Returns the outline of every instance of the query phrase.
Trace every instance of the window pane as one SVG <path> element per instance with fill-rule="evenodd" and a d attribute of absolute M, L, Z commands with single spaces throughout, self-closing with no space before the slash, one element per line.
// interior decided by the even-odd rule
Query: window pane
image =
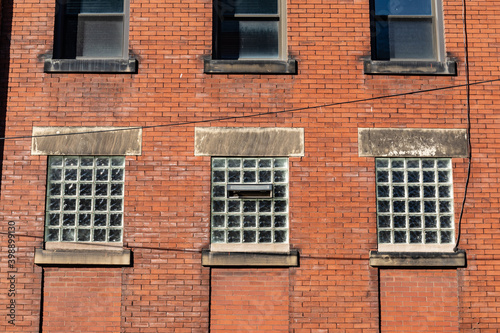
<path fill-rule="evenodd" d="M 393 18 L 389 20 L 390 59 L 434 59 L 433 40 L 433 27 L 431 18 L 415 18 L 409 19 Z"/>
<path fill-rule="evenodd" d="M 221 0 L 218 5 L 218 9 L 220 14 L 224 15 L 239 14 L 278 14 L 278 0 Z"/>
<path fill-rule="evenodd" d="M 78 20 L 77 54 L 77 56 L 102 58 L 107 57 L 122 57 L 123 49 L 123 17 L 119 16 L 100 16 L 96 17 L 90 16 L 83 16 L 79 15 Z"/>
<path fill-rule="evenodd" d="M 221 25 L 220 42 L 220 46 L 221 58 L 226 59 L 251 59 L 274 58 L 279 57 L 279 21 L 223 21 Z"/>
<path fill-rule="evenodd" d="M 430 0 L 375 0 L 375 9 L 376 15 L 432 15 L 432 9 Z"/>

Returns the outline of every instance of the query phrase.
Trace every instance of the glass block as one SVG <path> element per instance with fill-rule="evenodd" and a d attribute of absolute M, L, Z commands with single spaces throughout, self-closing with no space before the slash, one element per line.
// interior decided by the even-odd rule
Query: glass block
<path fill-rule="evenodd" d="M 78 158 L 71 157 L 67 157 L 66 159 L 65 157 L 65 166 L 78 166 Z"/>
<path fill-rule="evenodd" d="M 391 165 L 392 168 L 404 168 L 404 160 L 392 160 Z"/>
<path fill-rule="evenodd" d="M 245 159 L 243 162 L 243 167 L 246 168 L 255 168 L 257 164 L 257 160 L 255 159 Z"/>
<path fill-rule="evenodd" d="M 274 242 L 277 243 L 285 243 L 287 240 L 287 234 L 286 230 L 275 230 L 274 235 Z"/>
<path fill-rule="evenodd" d="M 91 196 L 92 194 L 92 184 L 80 184 L 80 190 L 79 192 L 81 196 Z"/>
<path fill-rule="evenodd" d="M 259 217 L 259 227 L 262 228 L 268 228 L 272 226 L 271 221 L 272 220 L 270 215 L 262 215 L 260 216 Z"/>
<path fill-rule="evenodd" d="M 50 199 L 49 204 L 49 210 L 51 211 L 55 211 L 60 209 L 61 200 L 59 199 Z"/>
<path fill-rule="evenodd" d="M 452 217 L 448 215 L 442 215 L 444 216 L 440 216 L 440 227 L 443 228 L 451 228 L 452 226 Z"/>
<path fill-rule="evenodd" d="M 246 243 L 255 243 L 256 241 L 256 231 L 252 230 L 244 230 L 243 233 L 243 242 Z"/>
<path fill-rule="evenodd" d="M 212 242 L 215 243 L 224 243 L 225 241 L 225 232 L 221 230 L 213 230 L 212 233 Z"/>
<path fill-rule="evenodd" d="M 243 212 L 248 213 L 256 212 L 256 201 L 244 201 L 243 204 Z"/>
<path fill-rule="evenodd" d="M 213 174 L 212 181 L 217 183 L 224 182 L 225 182 L 225 172 L 223 171 L 214 171 Z"/>
<path fill-rule="evenodd" d="M 391 232 L 389 231 L 379 231 L 379 243 L 384 243 L 382 244 L 391 243 Z"/>
<path fill-rule="evenodd" d="M 78 225 L 81 226 L 90 226 L 91 222 L 91 214 L 79 214 L 78 217 Z"/>
<path fill-rule="evenodd" d="M 95 185 L 95 195 L 98 196 L 107 196 L 108 194 L 108 184 L 103 184 L 99 183 Z"/>
<path fill-rule="evenodd" d="M 404 216 L 398 215 L 393 216 L 394 228 L 406 228 L 406 216 L 402 215 Z"/>
<path fill-rule="evenodd" d="M 241 201 L 233 200 L 229 201 L 228 202 L 228 212 L 240 212 L 240 207 Z"/>
<path fill-rule="evenodd" d="M 278 170 L 274 172 L 274 181 L 277 182 L 287 182 L 286 171 L 280 171 Z"/>
<path fill-rule="evenodd" d="M 90 233 L 91 235 L 90 229 L 78 229 L 77 232 L 77 240 L 81 242 L 85 242 L 90 241 Z"/>
<path fill-rule="evenodd" d="M 229 230 L 228 233 L 228 243 L 239 243 L 241 242 L 240 237 L 240 231 L 236 230 Z"/>
<path fill-rule="evenodd" d="M 425 234 L 425 243 L 428 244 L 433 244 L 437 243 L 437 232 L 435 231 L 426 231 Z"/>
<path fill-rule="evenodd" d="M 100 199 L 95 199 L 94 203 L 94 209 L 97 211 L 106 211 L 108 208 L 108 200 L 106 199 L 98 198 Z"/>
<path fill-rule="evenodd" d="M 381 228 L 390 228 L 391 226 L 391 221 L 390 216 L 386 215 L 379 215 L 378 218 L 378 227 Z"/>
<path fill-rule="evenodd" d="M 406 239 L 407 232 L 405 231 L 396 230 L 395 232 L 394 230 L 394 243 L 398 244 L 402 243 L 406 243 L 407 242 Z"/>
<path fill-rule="evenodd" d="M 451 212 L 451 203 L 448 201 L 440 201 L 439 204 L 439 212 L 442 213 L 447 213 Z"/>
<path fill-rule="evenodd" d="M 94 164 L 94 159 L 89 157 L 90 158 L 84 157 L 82 157 L 80 161 L 80 165 L 83 166 L 93 166 Z"/>
<path fill-rule="evenodd" d="M 93 179 L 93 169 L 81 169 L 80 172 L 80 181 L 92 181 Z"/>
<path fill-rule="evenodd" d="M 272 160 L 270 159 L 260 159 L 258 164 L 259 168 L 271 168 L 272 164 Z"/>
<path fill-rule="evenodd" d="M 97 169 L 96 172 L 96 181 L 108 181 L 109 175 L 108 169 Z"/>
<path fill-rule="evenodd" d="M 111 184 L 111 195 L 116 196 L 120 196 L 124 194 L 123 191 L 123 185 L 121 184 Z"/>
<path fill-rule="evenodd" d="M 241 226 L 241 223 L 240 216 L 236 215 L 232 215 L 228 216 L 228 228 L 237 228 Z"/>
<path fill-rule="evenodd" d="M 49 216 L 48 225 L 53 226 L 58 226 L 60 222 L 60 215 L 58 214 L 49 214 Z"/>
<path fill-rule="evenodd" d="M 378 203 L 378 212 L 380 213 L 389 212 L 390 210 L 390 201 L 385 201 L 379 200 Z"/>
<path fill-rule="evenodd" d="M 259 212 L 270 212 L 271 210 L 271 205 L 272 201 L 268 200 L 263 200 L 259 201 Z"/>
<path fill-rule="evenodd" d="M 287 201 L 283 200 L 275 200 L 274 205 L 274 212 L 278 213 L 282 213 L 287 211 Z"/>
<path fill-rule="evenodd" d="M 243 182 L 246 183 L 255 183 L 257 178 L 256 177 L 256 172 L 254 171 L 244 171 L 243 176 Z"/>
<path fill-rule="evenodd" d="M 213 212 L 224 212 L 225 210 L 225 201 L 214 200 L 213 203 Z"/>
<path fill-rule="evenodd" d="M 421 228 L 422 226 L 422 220 L 421 216 L 409 216 L 409 227 L 412 228 Z"/>
<path fill-rule="evenodd" d="M 377 196 L 380 198 L 384 198 L 389 197 L 390 194 L 389 190 L 389 186 L 377 186 Z"/>
<path fill-rule="evenodd" d="M 50 188 L 49 195 L 52 196 L 57 196 L 61 194 L 61 184 L 56 184 L 52 183 L 51 185 L 50 183 Z"/>
<path fill-rule="evenodd" d="M 226 160 L 225 159 L 221 159 L 216 158 L 212 159 L 212 168 L 225 168 L 226 164 Z"/>
<path fill-rule="evenodd" d="M 225 187 L 223 186 L 213 186 L 212 193 L 212 197 L 225 197 Z"/>
<path fill-rule="evenodd" d="M 436 203 L 433 201 L 424 201 L 424 212 L 427 213 L 435 213 L 436 211 Z"/>
<path fill-rule="evenodd" d="M 283 198 L 287 197 L 287 187 L 283 185 L 278 185 L 274 187 L 274 197 L 279 198 Z"/>
<path fill-rule="evenodd" d="M 284 158 L 276 158 L 274 161 L 274 167 L 277 168 L 287 168 L 288 166 L 288 159 Z"/>
<path fill-rule="evenodd" d="M 94 226 L 106 226 L 107 218 L 108 217 L 104 214 L 95 214 L 94 219 Z"/>
<path fill-rule="evenodd" d="M 400 198 L 405 197 L 405 187 L 403 186 L 393 186 L 393 197 Z"/>
<path fill-rule="evenodd" d="M 422 160 L 422 168 L 434 168 L 435 164 L 435 160 L 429 159 L 431 160 L 425 159 L 427 160 Z"/>
<path fill-rule="evenodd" d="M 418 171 L 408 171 L 407 174 L 408 179 L 408 183 L 416 183 L 420 182 L 420 172 Z"/>
<path fill-rule="evenodd" d="M 111 214 L 110 217 L 110 226 L 122 226 L 122 215 L 120 214 Z"/>
<path fill-rule="evenodd" d="M 47 234 L 47 241 L 59 241 L 59 229 L 48 229 Z"/>
<path fill-rule="evenodd" d="M 67 181 L 76 181 L 77 179 L 78 174 L 78 170 L 76 169 L 66 169 L 64 179 Z"/>
<path fill-rule="evenodd" d="M 403 183 L 405 180 L 404 176 L 404 172 L 402 171 L 392 171 L 392 182 L 395 183 Z"/>
<path fill-rule="evenodd" d="M 60 169 L 51 169 L 49 179 L 52 181 L 60 181 L 62 178 L 62 170 Z"/>
<path fill-rule="evenodd" d="M 106 241 L 106 229 L 94 229 L 93 237 L 93 241 L 99 242 L 103 242 Z"/>
<path fill-rule="evenodd" d="M 409 235 L 410 235 L 409 243 L 414 244 L 418 243 L 422 243 L 422 231 L 410 231 Z"/>
<path fill-rule="evenodd" d="M 450 160 L 438 160 L 438 168 L 449 168 L 450 166 Z"/>
<path fill-rule="evenodd" d="M 256 216 L 252 215 L 247 215 L 243 217 L 243 227 L 246 228 L 251 228 L 256 227 Z"/>
<path fill-rule="evenodd" d="M 62 161 L 63 161 L 62 157 L 58 156 L 52 156 L 50 157 L 49 158 L 49 162 L 50 166 L 62 166 Z"/>
<path fill-rule="evenodd" d="M 438 182 L 441 183 L 448 183 L 450 181 L 449 172 L 447 171 L 438 171 Z"/>
<path fill-rule="evenodd" d="M 75 230 L 73 229 L 63 229 L 62 232 L 62 241 L 75 241 Z"/>
<path fill-rule="evenodd" d="M 96 165 L 99 166 L 109 166 L 109 158 L 105 157 L 98 157 L 100 158 L 96 158 Z"/>
<path fill-rule="evenodd" d="M 76 199 L 64 199 L 63 202 L 63 210 L 68 211 L 72 211 L 76 210 Z"/>
<path fill-rule="evenodd" d="M 439 197 L 442 198 L 450 198 L 451 196 L 451 188 L 448 186 L 439 186 Z"/>
<path fill-rule="evenodd" d="M 436 195 L 436 191 L 435 186 L 423 186 L 424 199 L 425 198 L 435 198 Z"/>
<path fill-rule="evenodd" d="M 119 229 L 110 229 L 109 232 L 108 241 L 111 242 L 120 242 L 122 237 L 121 238 L 122 231 Z"/>
<path fill-rule="evenodd" d="M 68 183 L 70 184 L 65 184 L 65 186 L 64 195 L 69 196 L 76 195 L 77 184 L 75 183 Z"/>
<path fill-rule="evenodd" d="M 271 181 L 271 171 L 259 171 L 259 182 L 264 183 L 270 183 Z"/>
<path fill-rule="evenodd" d="M 396 213 L 402 213 L 406 212 L 406 202 L 404 201 L 395 200 L 394 202 L 393 200 L 393 212 Z"/>
<path fill-rule="evenodd" d="M 63 226 L 74 226 L 76 221 L 76 215 L 74 214 L 63 214 Z"/>
<path fill-rule="evenodd" d="M 90 199 L 80 199 L 79 202 L 79 210 L 82 211 L 91 211 L 92 209 L 92 200 Z"/>
<path fill-rule="evenodd" d="M 239 159 L 229 159 L 228 162 L 228 168 L 239 168 L 241 165 L 241 160 Z"/>
<path fill-rule="evenodd" d="M 411 169 L 418 168 L 419 168 L 420 164 L 420 161 L 416 159 L 413 160 L 411 159 L 407 161 L 407 168 L 413 168 Z"/>
<path fill-rule="evenodd" d="M 441 242 L 442 244 L 446 244 L 453 243 L 453 235 L 451 231 L 441 231 Z"/>
<path fill-rule="evenodd" d="M 229 171 L 228 174 L 228 182 L 231 183 L 237 183 L 241 182 L 240 177 L 240 171 Z"/>
<path fill-rule="evenodd" d="M 389 181 L 389 175 L 388 171 L 377 171 L 377 182 L 381 183 L 385 183 Z"/>
<path fill-rule="evenodd" d="M 418 186 L 408 186 L 408 197 L 413 198 L 419 198 L 420 196 L 420 187 Z"/>
<path fill-rule="evenodd" d="M 423 182 L 426 183 L 431 183 L 435 182 L 435 172 L 433 171 L 424 171 L 423 174 Z"/>
<path fill-rule="evenodd" d="M 114 181 L 122 181 L 124 178 L 124 169 L 113 169 L 111 172 L 111 180 Z"/>
<path fill-rule="evenodd" d="M 122 199 L 111 199 L 110 202 L 110 211 L 121 211 L 122 209 Z"/>
<path fill-rule="evenodd" d="M 436 220 L 436 216 L 425 216 L 425 228 L 436 228 L 437 224 Z"/>
<path fill-rule="evenodd" d="M 214 215 L 212 218 L 212 227 L 221 228 L 225 227 L 225 219 L 224 215 Z"/>
<path fill-rule="evenodd" d="M 125 159 L 121 157 L 114 157 L 112 158 L 111 159 L 111 165 L 114 166 L 124 166 Z"/>
<path fill-rule="evenodd" d="M 271 243 L 272 241 L 272 235 L 271 231 L 261 231 L 263 230 L 259 231 L 259 243 Z"/>
<path fill-rule="evenodd" d="M 285 228 L 287 225 L 287 216 L 285 215 L 275 215 L 274 220 L 274 227 L 277 228 Z"/>
<path fill-rule="evenodd" d="M 376 167 L 379 168 L 387 168 L 389 164 L 387 163 L 390 162 L 386 159 L 376 159 Z"/>
<path fill-rule="evenodd" d="M 410 200 L 408 203 L 408 209 L 410 213 L 420 213 L 421 211 L 421 201 Z"/>

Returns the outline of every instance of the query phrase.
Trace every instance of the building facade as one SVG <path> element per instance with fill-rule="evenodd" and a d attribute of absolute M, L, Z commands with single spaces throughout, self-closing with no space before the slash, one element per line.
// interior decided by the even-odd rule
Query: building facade
<path fill-rule="evenodd" d="M 498 165 L 500 141 L 498 107 L 500 16 L 496 3 L 429 0 L 304 1 L 294 0 L 190 0 L 184 1 L 88 0 L 2 0 L 0 98 L 1 116 L 0 259 L 0 332 L 18 332 L 497 332 L 500 328 L 500 206 Z"/>

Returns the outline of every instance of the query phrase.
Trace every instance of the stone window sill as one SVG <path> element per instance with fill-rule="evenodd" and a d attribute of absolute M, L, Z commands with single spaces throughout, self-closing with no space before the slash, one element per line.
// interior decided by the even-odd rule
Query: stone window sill
<path fill-rule="evenodd" d="M 386 252 L 370 251 L 370 255 L 369 262 L 371 267 L 438 267 L 447 268 L 466 267 L 466 255 L 464 250 L 460 250 L 456 252 L 443 252 L 439 253 L 419 252 Z"/>
<path fill-rule="evenodd" d="M 457 66 L 456 61 L 449 59 L 443 62 L 433 61 L 379 61 L 368 59 L 364 61 L 364 74 L 405 75 L 434 75 L 453 76 L 457 75 Z"/>
<path fill-rule="evenodd" d="M 138 62 L 133 56 L 128 59 L 53 59 L 51 58 L 45 59 L 44 66 L 44 72 L 47 73 L 115 73 L 132 74 L 137 73 L 138 66 Z"/>
<path fill-rule="evenodd" d="M 286 74 L 290 75 L 297 74 L 297 63 L 295 59 L 283 60 L 226 60 L 204 59 L 204 73 L 207 74 Z"/>
<path fill-rule="evenodd" d="M 73 266 L 77 265 L 94 266 L 130 266 L 132 256 L 131 251 L 127 249 L 97 250 L 64 250 L 60 249 L 56 250 L 51 250 L 35 249 L 35 264 L 40 265 L 47 265 L 62 266 L 66 265 Z"/>
<path fill-rule="evenodd" d="M 232 252 L 215 252 L 207 250 L 203 250 L 202 255 L 202 265 L 206 267 L 299 267 L 299 252 L 296 250 L 292 250 L 288 253 L 254 253 Z"/>

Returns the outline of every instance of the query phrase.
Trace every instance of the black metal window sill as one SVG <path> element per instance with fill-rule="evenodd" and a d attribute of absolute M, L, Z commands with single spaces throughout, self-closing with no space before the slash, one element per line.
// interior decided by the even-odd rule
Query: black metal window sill
<path fill-rule="evenodd" d="M 112 59 L 114 58 L 106 59 L 58 59 L 46 58 L 44 64 L 44 72 L 47 73 L 119 73 L 130 74 L 137 73 L 138 65 L 138 61 L 133 56 L 128 59 Z"/>
<path fill-rule="evenodd" d="M 202 255 L 202 265 L 206 267 L 299 267 L 299 252 L 296 250 L 292 250 L 288 253 L 262 253 L 226 252 L 212 252 L 208 250 L 203 250 Z"/>
<path fill-rule="evenodd" d="M 466 267 L 466 255 L 464 250 L 460 250 L 456 252 L 444 253 L 420 252 L 386 252 L 370 251 L 370 255 L 369 262 L 372 267 L 439 267 L 445 268 L 462 267 Z"/>
<path fill-rule="evenodd" d="M 435 75 L 452 76 L 457 75 L 457 66 L 456 61 L 449 59 L 443 62 L 433 61 L 385 61 L 366 59 L 364 62 L 364 73 L 367 74 L 401 75 Z"/>
<path fill-rule="evenodd" d="M 127 249 L 113 250 L 51 250 L 35 249 L 35 258 L 34 260 L 35 264 L 43 266 L 45 265 L 60 266 L 76 266 L 80 265 L 89 266 L 130 266 L 132 255 L 131 251 Z"/>
<path fill-rule="evenodd" d="M 283 60 L 227 60 L 205 59 L 204 62 L 204 73 L 207 74 L 285 74 L 290 75 L 297 74 L 297 63 L 295 59 Z"/>

